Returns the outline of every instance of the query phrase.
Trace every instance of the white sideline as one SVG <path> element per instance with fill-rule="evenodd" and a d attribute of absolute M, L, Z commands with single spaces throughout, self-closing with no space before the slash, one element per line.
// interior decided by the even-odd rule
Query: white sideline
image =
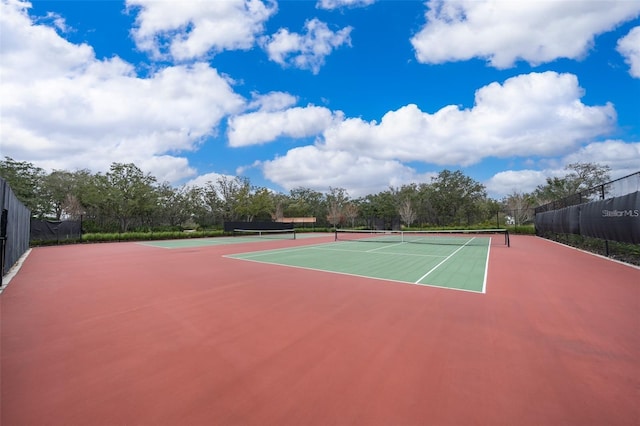
<path fill-rule="evenodd" d="M 613 262 L 636 269 L 640 270 L 640 266 L 621 261 L 613 258 L 609 257 L 596 253 L 576 247 L 571 246 L 558 241 L 556 241 L 539 236 L 535 236 L 535 237 L 549 242 L 554 243 L 563 247 L 571 249 L 606 260 Z"/>
<path fill-rule="evenodd" d="M 2 278 L 2 285 L 0 288 L 0 294 L 6 289 L 10 282 L 20 269 L 23 263 L 31 252 L 31 248 L 29 248 L 18 260 Z"/>

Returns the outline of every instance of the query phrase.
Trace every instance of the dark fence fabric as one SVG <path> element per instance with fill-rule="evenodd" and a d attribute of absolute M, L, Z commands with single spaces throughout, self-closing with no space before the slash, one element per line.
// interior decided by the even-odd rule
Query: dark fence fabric
<path fill-rule="evenodd" d="M 573 206 L 567 207 L 547 213 L 553 214 L 553 232 L 568 234 L 580 234 L 580 215 L 582 205 Z"/>
<path fill-rule="evenodd" d="M 6 236 L 3 236 L 4 250 L 3 248 L 2 276 L 8 271 L 29 248 L 29 243 L 30 221 L 31 214 L 30 210 L 19 201 L 6 181 L 0 177 L 0 212 L 6 209 L 6 222 L 2 227 L 6 226 Z"/>
<path fill-rule="evenodd" d="M 569 211 L 570 207 L 556 210 L 540 213 L 535 216 L 535 223 L 536 229 L 542 232 L 565 233 L 579 233 L 579 229 L 575 232 L 570 232 L 576 230 L 572 228 L 570 222 L 571 214 L 579 213 L 579 211 Z"/>
<path fill-rule="evenodd" d="M 578 205 L 577 206 L 573 206 L 566 208 L 567 212 L 567 222 L 568 228 L 566 233 L 577 234 L 581 234 L 580 228 L 580 224 L 581 210 L 582 206 Z"/>
<path fill-rule="evenodd" d="M 589 203 L 583 206 L 580 217 L 580 227 L 582 235 L 613 241 L 640 244 L 640 190 L 629 195 Z"/>
<path fill-rule="evenodd" d="M 77 240 L 81 238 L 82 232 L 82 225 L 81 221 L 53 221 L 32 219 L 30 237 L 31 241 L 55 241 L 60 242 L 68 240 Z"/>
<path fill-rule="evenodd" d="M 554 210 L 537 213 L 535 217 L 536 234 L 541 235 L 548 233 L 575 234 L 612 241 L 640 244 L 640 190 L 636 192 L 622 196 L 612 198 Z"/>
<path fill-rule="evenodd" d="M 279 230 L 294 229 L 294 223 L 268 222 L 254 222 L 232 221 L 224 222 L 224 232 L 231 232 L 236 229 L 245 230 Z"/>

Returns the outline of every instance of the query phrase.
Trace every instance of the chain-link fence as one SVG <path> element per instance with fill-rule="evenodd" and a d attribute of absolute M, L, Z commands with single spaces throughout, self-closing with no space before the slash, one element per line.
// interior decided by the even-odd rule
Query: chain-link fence
<path fill-rule="evenodd" d="M 577 193 L 567 197 L 553 201 L 544 205 L 539 206 L 535 208 L 535 214 L 548 211 L 556 210 L 567 207 L 586 203 L 591 201 L 602 200 L 626 195 L 635 192 L 640 191 L 640 171 L 635 173 Z"/>
<path fill-rule="evenodd" d="M 6 181 L 0 177 L 0 212 L 2 213 L 0 231 L 0 276 L 3 276 L 15 263 L 29 247 L 29 240 L 30 220 L 31 212 L 19 201 Z M 2 282 L 0 277 L 0 287 Z"/>
<path fill-rule="evenodd" d="M 536 235 L 634 264 L 640 265 L 640 171 L 632 174 L 535 208 Z"/>

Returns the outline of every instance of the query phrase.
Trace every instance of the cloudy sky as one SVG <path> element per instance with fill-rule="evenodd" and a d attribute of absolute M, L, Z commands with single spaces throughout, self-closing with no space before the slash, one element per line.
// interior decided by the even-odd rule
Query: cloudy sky
<path fill-rule="evenodd" d="M 47 169 L 107 171 L 111 162 L 134 163 L 163 182 L 201 184 L 220 175 L 248 177 L 252 184 L 284 192 L 301 186 L 321 191 L 341 187 L 354 198 L 414 182 L 426 182 L 443 169 L 458 170 L 485 184 L 491 197 L 499 198 L 513 192 L 529 192 L 572 162 L 595 162 L 610 166 L 614 178 L 640 170 L 640 2 L 628 0 L 489 1 L 437 0 L 421 1 L 331 0 L 214 0 L 40 1 L 0 0 L 0 154 Z"/>

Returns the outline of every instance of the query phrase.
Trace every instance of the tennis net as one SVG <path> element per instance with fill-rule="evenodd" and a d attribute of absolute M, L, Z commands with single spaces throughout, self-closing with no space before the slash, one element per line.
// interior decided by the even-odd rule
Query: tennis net
<path fill-rule="evenodd" d="M 258 229 L 253 230 L 249 229 L 234 229 L 232 233 L 234 237 L 235 236 L 256 238 L 277 239 L 296 239 L 295 229 L 260 230 Z"/>
<path fill-rule="evenodd" d="M 365 230 L 337 229 L 335 232 L 335 241 L 355 241 L 389 243 L 416 243 L 452 245 L 474 245 L 503 244 L 510 248 L 510 242 L 508 229 L 455 230 L 404 231 L 396 230 Z"/>

